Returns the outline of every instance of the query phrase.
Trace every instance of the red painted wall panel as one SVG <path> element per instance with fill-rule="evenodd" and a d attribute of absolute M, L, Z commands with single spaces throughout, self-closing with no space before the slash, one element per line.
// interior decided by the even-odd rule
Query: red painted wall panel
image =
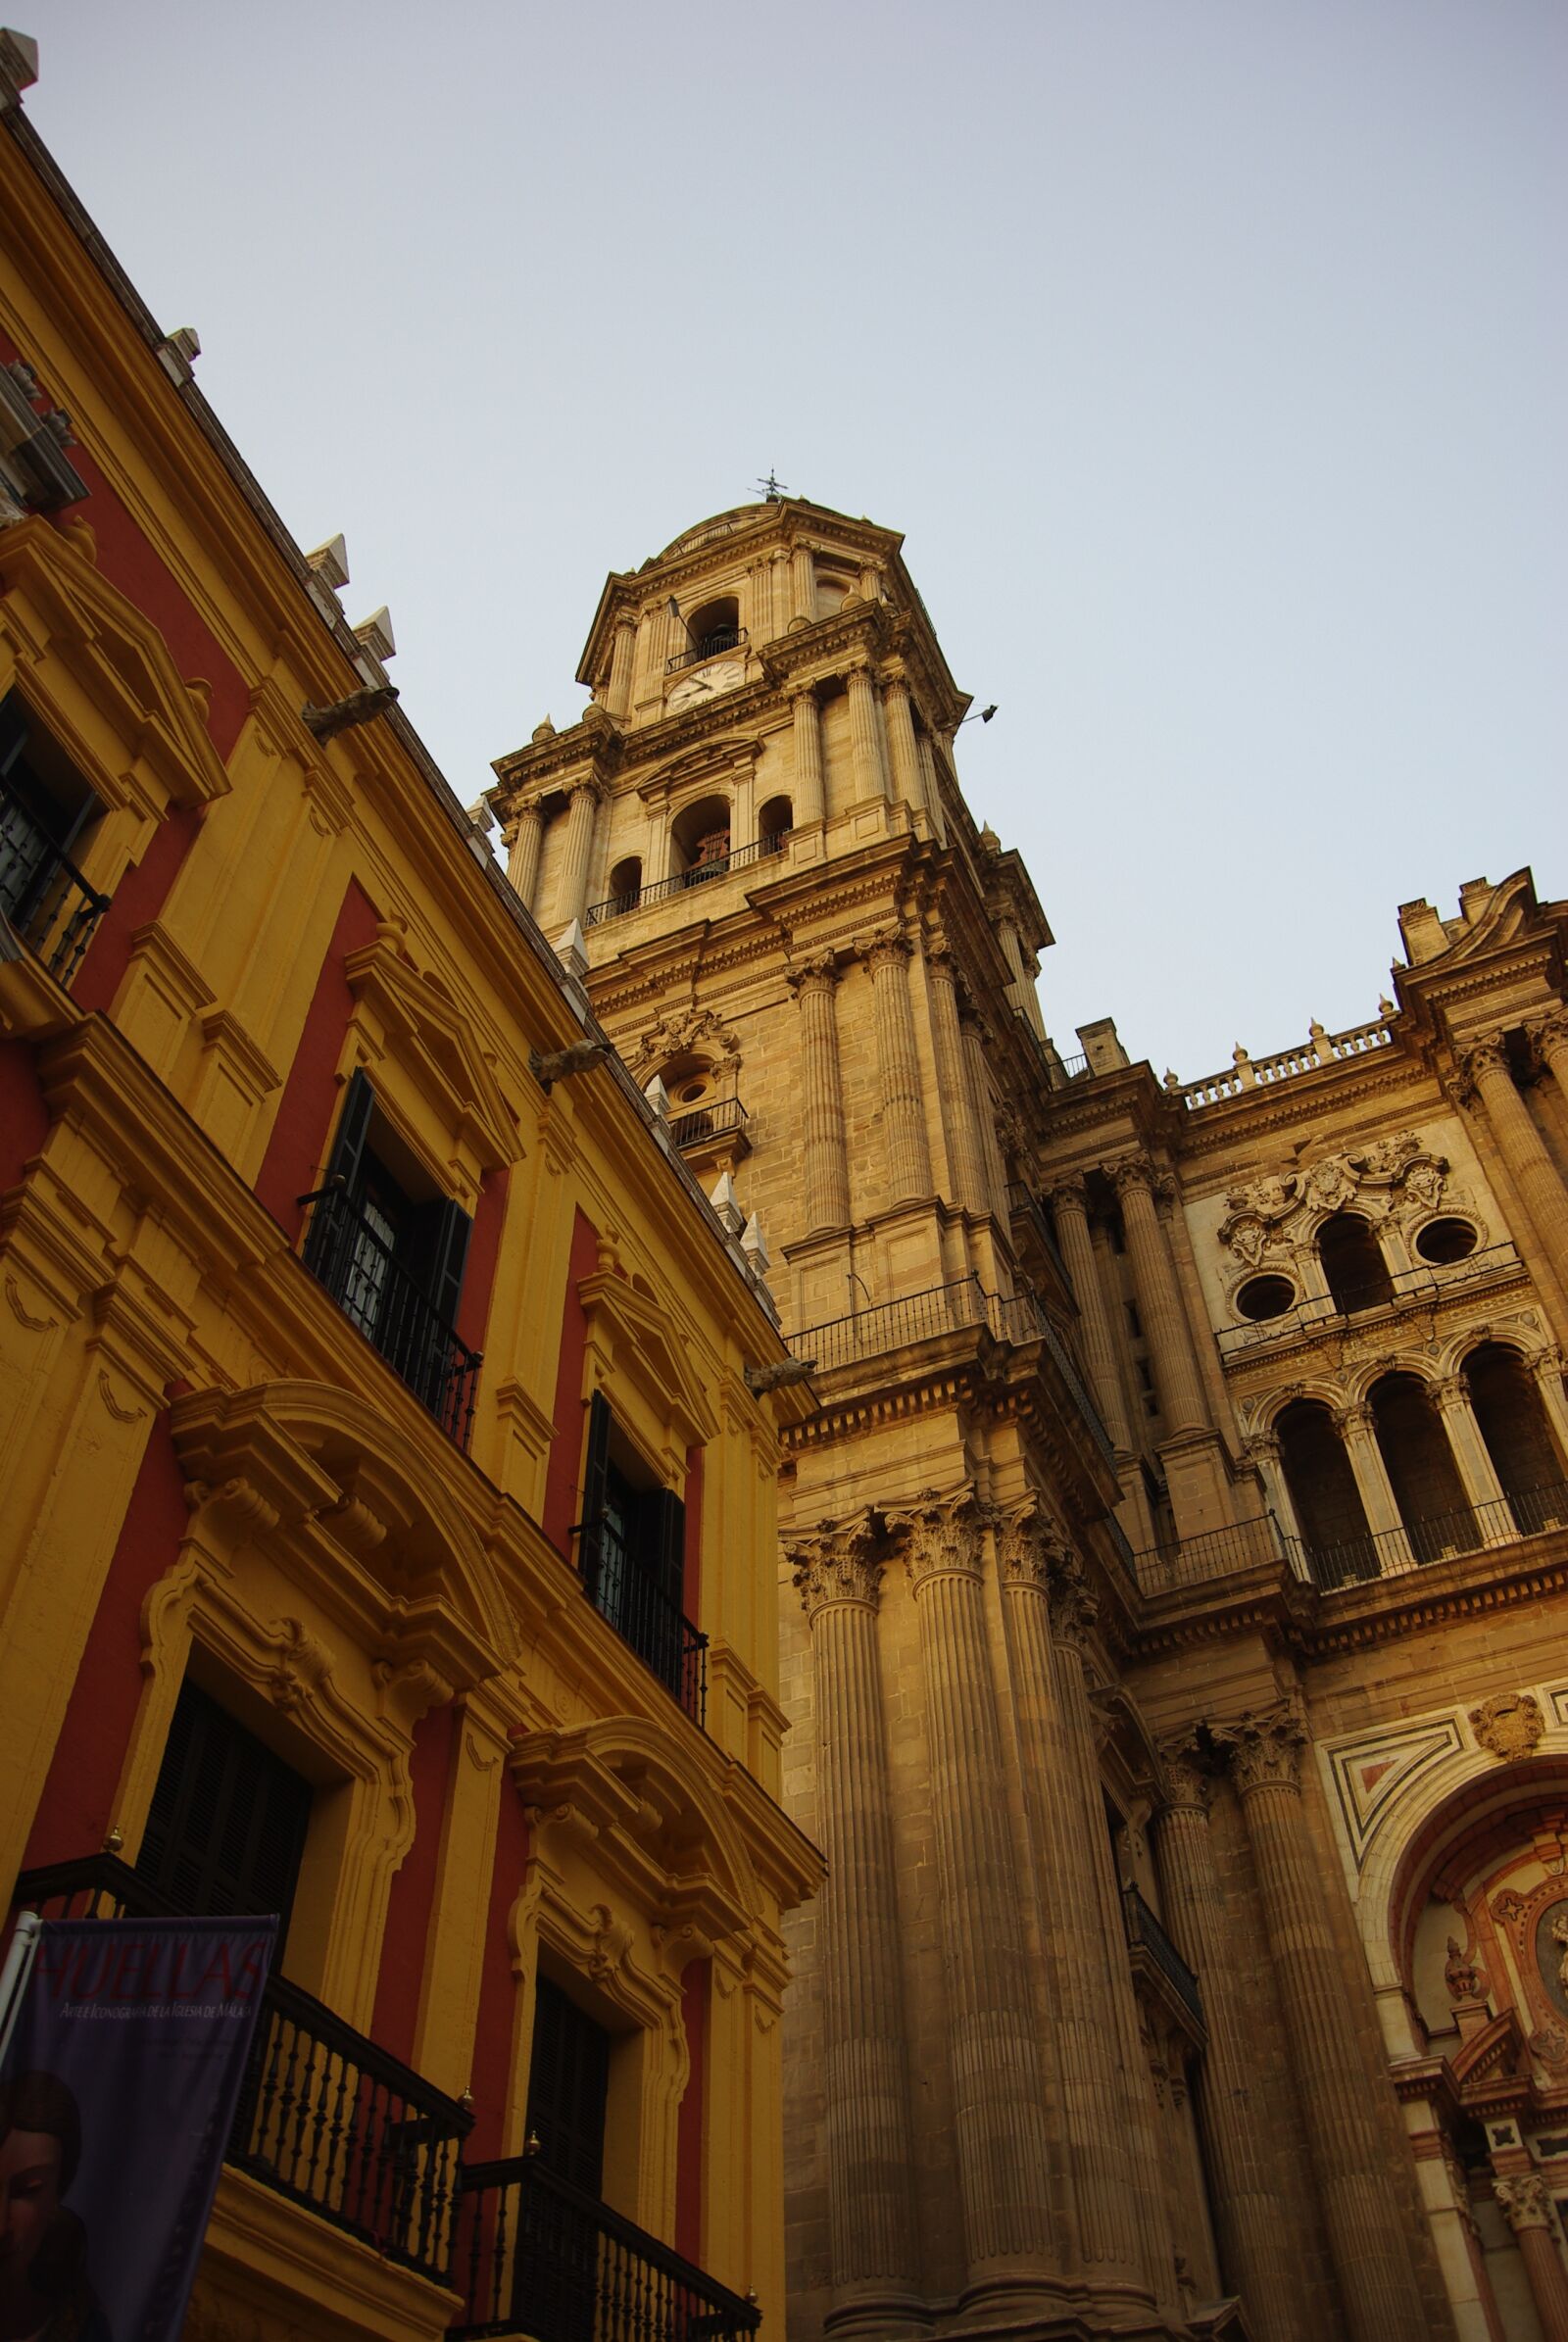
<path fill-rule="evenodd" d="M 548 1466 L 542 1526 L 549 1540 L 566 1559 L 571 1557 L 571 1529 L 578 1519 L 583 1437 L 583 1377 L 587 1333 L 586 1315 L 578 1295 L 578 1282 L 594 1274 L 598 1266 L 598 1233 L 580 1208 L 576 1211 L 570 1247 L 553 1416 L 555 1431 Z"/>
<path fill-rule="evenodd" d="M 322 1160 L 335 1098 L 336 1074 L 355 1001 L 342 964 L 350 953 L 374 943 L 379 914 L 357 882 L 349 884 L 287 1077 L 256 1190 L 257 1197 L 294 1242 L 304 1219 L 296 1197 L 311 1191 Z"/>
<path fill-rule="evenodd" d="M 49 1116 L 37 1079 L 33 1049 L 24 1041 L 0 1042 L 0 1193 L 21 1181 L 24 1164 L 42 1147 L 49 1128 Z"/>
<path fill-rule="evenodd" d="M 73 1688 L 64 1725 L 34 1820 L 25 1857 L 28 1866 L 96 1853 L 118 1817 L 112 1807 L 143 1686 L 141 1610 L 146 1591 L 171 1564 L 189 1524 L 182 1479 L 165 1410 L 154 1423 Z"/>
<path fill-rule="evenodd" d="M 430 1920 L 434 1904 L 441 1834 L 458 1742 L 457 1712 L 450 1704 L 427 1713 L 416 1728 L 410 1767 L 416 1817 L 414 1840 L 392 1881 L 371 2027 L 372 2039 L 408 2063 L 413 2057 Z"/>
<path fill-rule="evenodd" d="M 504 1221 L 510 1174 L 505 1167 L 484 1174 L 472 1228 L 459 1305 L 456 1331 L 471 1350 L 483 1351 L 487 1319 Z"/>
<path fill-rule="evenodd" d="M 197 839 L 204 815 L 200 807 L 174 812 L 157 828 L 140 861 L 124 873 L 97 929 L 71 989 L 74 999 L 87 1011 L 107 1011 L 111 1006 L 130 961 L 133 933 L 159 915 L 180 865 Z"/>
<path fill-rule="evenodd" d="M 480 1994 L 470 2084 L 474 2100 L 474 2126 L 467 2152 L 468 2161 L 483 2161 L 502 2152 L 507 2090 L 510 2083 L 518 1982 L 513 1971 L 513 1953 L 507 1926 L 509 1911 L 522 1886 L 528 1856 L 528 1830 L 521 1800 L 509 1777 L 502 1788 L 481 1975 Z"/>
<path fill-rule="evenodd" d="M 707 2035 L 711 1965 L 710 1959 L 690 1962 L 682 1972 L 682 2017 L 691 2071 L 678 2112 L 675 2250 L 694 2265 L 702 2266 L 702 2199 Z"/>

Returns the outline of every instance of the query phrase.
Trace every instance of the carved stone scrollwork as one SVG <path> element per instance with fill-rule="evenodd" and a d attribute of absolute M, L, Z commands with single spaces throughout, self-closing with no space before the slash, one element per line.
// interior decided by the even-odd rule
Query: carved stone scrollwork
<path fill-rule="evenodd" d="M 1152 1192 L 1155 1181 L 1153 1167 L 1146 1154 L 1134 1153 L 1115 1159 L 1102 1167 L 1114 1186 L 1119 1196 L 1135 1186 Z"/>
<path fill-rule="evenodd" d="M 1167 1795 L 1166 1808 L 1186 1808 L 1207 1813 L 1211 1789 L 1211 1774 L 1209 1765 L 1191 1732 L 1161 1741 L 1160 1746 Z"/>
<path fill-rule="evenodd" d="M 808 1624 L 831 1603 L 855 1603 L 874 1610 L 878 1600 L 882 1564 L 875 1554 L 868 1515 L 844 1524 L 822 1523 L 814 1534 L 790 1540 L 784 1549 Z"/>
<path fill-rule="evenodd" d="M 909 941 L 901 931 L 890 930 L 863 940 L 858 938 L 856 949 L 873 974 L 881 966 L 900 963 L 906 958 L 911 949 Z"/>
<path fill-rule="evenodd" d="M 1081 1558 L 1071 1546 L 1061 1542 L 1052 1556 L 1048 1586 L 1053 1629 L 1057 1640 L 1082 1649 L 1093 1630 L 1099 1613 L 1099 1604 L 1090 1590 Z"/>
<path fill-rule="evenodd" d="M 917 1596 L 938 1578 L 955 1575 L 978 1580 L 983 1574 L 982 1523 L 972 1488 L 963 1488 L 946 1495 L 926 1489 L 907 1510 L 888 1513 L 888 1527 L 905 1532 L 906 1559 L 912 1588 Z"/>
<path fill-rule="evenodd" d="M 1308 1738 L 1300 1709 L 1294 1700 L 1286 1700 L 1270 1710 L 1247 1714 L 1215 1735 L 1216 1743 L 1226 1749 L 1238 1790 L 1244 1796 L 1269 1786 L 1298 1787 L 1300 1757 Z"/>
<path fill-rule="evenodd" d="M 830 951 L 823 951 L 810 955 L 786 972 L 786 982 L 798 996 L 810 991 L 830 992 L 838 981 L 839 969 L 834 953 Z"/>
<path fill-rule="evenodd" d="M 1502 1762 L 1514 1761 L 1531 1755 L 1546 1730 L 1545 1720 L 1538 1700 L 1531 1692 L 1497 1693 L 1469 1714 L 1469 1722 L 1479 1744 Z"/>
<path fill-rule="evenodd" d="M 1043 1185 L 1039 1191 L 1043 1201 L 1049 1205 L 1054 1205 L 1058 1199 L 1087 1212 L 1087 1192 L 1085 1175 L 1080 1171 L 1058 1175 Z"/>
<path fill-rule="evenodd" d="M 1066 1540 L 1040 1509 L 1036 1499 L 1031 1498 L 997 1523 L 996 1534 L 1000 1572 L 1004 1586 L 1029 1587 L 1050 1594 L 1054 1577 L 1077 1560 Z"/>
<path fill-rule="evenodd" d="M 1459 1060 L 1462 1074 L 1467 1082 L 1476 1084 L 1486 1073 L 1508 1070 L 1507 1050 L 1502 1036 L 1496 1035 L 1483 1039 L 1463 1050 Z"/>
<path fill-rule="evenodd" d="M 1538 2171 L 1497 2176 L 1494 2182 L 1494 2192 L 1511 2230 L 1515 2232 L 1525 2228 L 1550 2228 L 1552 2220 L 1551 2199 L 1545 2176 Z"/>

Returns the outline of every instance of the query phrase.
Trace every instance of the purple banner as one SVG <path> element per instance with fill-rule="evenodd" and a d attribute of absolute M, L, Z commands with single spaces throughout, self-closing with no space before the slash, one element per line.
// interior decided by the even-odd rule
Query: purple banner
<path fill-rule="evenodd" d="M 88 2342 L 176 2342 L 246 2070 L 276 1930 L 273 1919 L 123 1920 L 45 1923 L 0 2084 L 0 2334 Z"/>

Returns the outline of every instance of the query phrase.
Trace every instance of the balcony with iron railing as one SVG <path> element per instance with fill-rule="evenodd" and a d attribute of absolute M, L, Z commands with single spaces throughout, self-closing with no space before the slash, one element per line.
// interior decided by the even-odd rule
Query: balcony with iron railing
<path fill-rule="evenodd" d="M 746 1109 L 738 1098 L 714 1100 L 687 1112 L 671 1117 L 667 1126 L 671 1140 L 682 1151 L 699 1149 L 713 1141 L 744 1138 L 748 1117 Z"/>
<path fill-rule="evenodd" d="M 60 985 L 70 987 L 99 921 L 110 905 L 110 899 L 94 890 L 63 848 L 55 843 L 31 806 L 0 782 L 0 913 Z"/>
<path fill-rule="evenodd" d="M 584 1563 L 582 1581 L 588 1599 L 699 1728 L 706 1728 L 708 1635 L 681 1613 L 649 1572 L 633 1560 L 605 1548 L 591 1546 Z"/>
<path fill-rule="evenodd" d="M 300 1199 L 312 1212 L 303 1258 L 306 1265 L 341 1309 L 459 1446 L 466 1447 L 471 1431 L 481 1354 L 470 1350 L 353 1201 L 343 1184 L 335 1182 Z"/>
<path fill-rule="evenodd" d="M 620 2214 L 548 2170 L 537 2154 L 524 2154 L 465 2170 L 455 2279 L 466 2312 L 450 2330 L 458 2342 L 479 2342 L 480 2337 L 528 2336 L 531 2342 L 749 2342 L 760 2324 L 760 2311 Z"/>
<path fill-rule="evenodd" d="M 292 1981 L 274 1973 L 269 1982 L 224 2161 L 386 2260 L 441 2283 L 448 2282 L 455 2238 L 462 2147 L 472 2122 L 469 2113 Z M 187 1916 L 118 1857 L 102 1854 L 24 1872 L 18 1880 L 12 1907 L 52 1919 L 175 1919 Z"/>
<path fill-rule="evenodd" d="M 667 658 L 665 664 L 666 676 L 748 644 L 749 632 L 743 625 L 710 630 L 682 651 Z"/>
<path fill-rule="evenodd" d="M 1387 1285 L 1367 1286 L 1335 1294 L 1314 1295 L 1276 1316 L 1219 1329 L 1216 1338 L 1221 1354 L 1231 1363 L 1268 1345 L 1311 1339 L 1324 1331 L 1341 1332 L 1349 1318 L 1366 1325 L 1410 1308 L 1446 1302 L 1450 1296 L 1489 1282 L 1499 1283 L 1524 1277 L 1523 1265 L 1513 1244 L 1505 1241 L 1477 1250 L 1457 1262 L 1436 1265 L 1422 1264 L 1389 1274 Z"/>
<path fill-rule="evenodd" d="M 756 863 L 782 854 L 792 832 L 781 831 L 729 853 L 715 855 L 662 880 L 604 900 L 587 907 L 582 924 L 588 930 L 684 892 L 715 882 Z"/>

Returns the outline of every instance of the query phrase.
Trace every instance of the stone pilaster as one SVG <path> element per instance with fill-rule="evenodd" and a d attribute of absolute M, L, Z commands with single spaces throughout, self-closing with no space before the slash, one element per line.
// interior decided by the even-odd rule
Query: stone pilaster
<path fill-rule="evenodd" d="M 910 2164 L 912 2129 L 886 1740 L 876 1641 L 876 1615 L 881 1568 L 865 1519 L 824 1528 L 788 1545 L 788 1554 L 810 1631 L 818 1763 L 819 1829 L 828 1870 L 819 1904 L 824 1998 L 828 2205 L 833 2300 L 828 2324 L 898 2313 L 913 2300 L 919 2261 Z"/>
<path fill-rule="evenodd" d="M 1099 1410 L 1118 1451 L 1130 1451 L 1131 1446 L 1111 1331 L 1089 1230 L 1085 1180 L 1075 1173 L 1058 1179 L 1048 1193 L 1057 1238 L 1079 1310 L 1086 1366 Z"/>
<path fill-rule="evenodd" d="M 917 735 L 916 746 L 924 798 L 939 842 L 945 844 L 947 840 L 946 818 L 942 804 L 937 766 L 932 743 L 924 731 Z"/>
<path fill-rule="evenodd" d="M 894 798 L 917 809 L 923 809 L 925 803 L 907 685 L 901 676 L 886 681 L 883 692 L 883 707 L 890 757 Z"/>
<path fill-rule="evenodd" d="M 830 955 L 825 955 L 793 972 L 790 980 L 799 1001 L 801 1021 L 801 1104 L 802 1159 L 806 1227 L 808 1232 L 844 1227 L 850 1222 L 850 1200 L 843 1100 L 834 997 L 838 971 Z"/>
<path fill-rule="evenodd" d="M 1124 1228 L 1168 1438 L 1206 1427 L 1206 1415 L 1201 1385 L 1168 1247 L 1155 1210 L 1154 1190 L 1158 1174 L 1146 1156 L 1134 1154 L 1109 1166 L 1120 1198 Z"/>
<path fill-rule="evenodd" d="M 854 790 L 857 802 L 887 799 L 888 789 L 880 704 L 870 670 L 864 664 L 850 667 L 847 679 Z"/>
<path fill-rule="evenodd" d="M 1286 2019 L 1292 2062 L 1338 2286 L 1352 2342 L 1422 2342 L 1428 2331 L 1421 2296 L 1407 2255 L 1404 2217 L 1369 2102 L 1370 2091 L 1385 2084 L 1359 2055 L 1357 2029 L 1344 2004 L 1346 1990 L 1301 1796 L 1299 1765 L 1307 1734 L 1294 1704 L 1245 1717 L 1222 1735 L 1244 1812 L 1264 1912 L 1269 1948 Z"/>
<path fill-rule="evenodd" d="M 584 778 L 571 786 L 564 851 L 551 925 L 563 927 L 581 919 L 587 906 L 587 887 L 601 793 L 597 782 Z"/>
<path fill-rule="evenodd" d="M 1054 2068 L 1072 2227 L 1057 2247 L 1063 2270 L 1078 2269 L 1099 2297 L 1152 2298 L 1140 2269 L 1127 2131 L 1122 2118 L 1106 1950 L 1098 1922 L 1098 1901 L 1078 1781 L 1086 1752 L 1074 1741 L 1088 1706 L 1062 1699 L 1055 1666 L 1082 1665 L 1064 1652 L 1054 1653 L 1050 1622 L 1051 1578 L 1063 1559 L 1061 1544 L 1030 1502 L 998 1528 L 997 1541 L 1026 1803 L 1035 1857 L 1045 1951 L 1052 1977 L 1053 2025 L 1046 2046 Z M 1088 1612 L 1079 1612 L 1064 1621 L 1069 1641 Z M 1091 1736 L 1086 1762 L 1098 1778 L 1098 1763 Z"/>
<path fill-rule="evenodd" d="M 815 566 L 813 552 L 806 544 L 797 544 L 792 548 L 791 566 L 792 615 L 809 624 L 817 617 Z"/>
<path fill-rule="evenodd" d="M 1550 2193 L 1544 2173 L 1533 2171 L 1496 2176 L 1493 2190 L 1520 2249 L 1544 2342 L 1568 2342 L 1568 2279 L 1555 2242 Z"/>
<path fill-rule="evenodd" d="M 611 669 L 607 697 L 607 711 L 617 720 L 623 720 L 629 710 L 636 646 L 636 620 L 628 614 L 617 619 L 612 640 Z"/>
<path fill-rule="evenodd" d="M 1463 1060 L 1463 1072 L 1482 1108 L 1525 1211 L 1555 1288 L 1554 1299 L 1568 1290 L 1568 1194 L 1513 1080 L 1502 1039 L 1494 1037 L 1470 1048 Z M 1542 1044 L 1555 1072 L 1568 1047 L 1560 1038 L 1557 1018 L 1546 1018 L 1540 1027 Z"/>
<path fill-rule="evenodd" d="M 964 1070 L 970 1097 L 981 1159 L 982 1173 L 980 1208 L 989 1210 L 1003 1229 L 1008 1225 L 1005 1173 L 997 1137 L 985 1052 L 983 1030 L 978 1015 L 961 998 L 957 1003 Z"/>
<path fill-rule="evenodd" d="M 989 1209 L 984 1161 L 959 1027 L 956 973 L 951 954 L 943 948 L 929 948 L 927 957 L 940 1088 L 950 1153 L 950 1168 L 956 1202 L 966 1210 L 982 1215 Z"/>
<path fill-rule="evenodd" d="M 909 943 L 903 935 L 893 934 L 877 938 L 864 951 L 872 982 L 877 1058 L 889 1201 L 895 1203 L 931 1195 L 932 1177 L 907 970 Z"/>
<path fill-rule="evenodd" d="M 792 695 L 795 758 L 793 816 L 797 830 L 822 822 L 825 812 L 824 783 L 819 710 L 813 686 L 804 686 Z"/>
<path fill-rule="evenodd" d="M 541 854 L 543 825 L 540 807 L 535 804 L 521 806 L 504 837 L 509 850 L 508 877 L 524 907 L 533 910 Z"/>
<path fill-rule="evenodd" d="M 956 2164 L 967 2274 L 966 2299 L 997 2292 L 1014 2293 L 1049 2276 L 1052 2250 L 1048 2147 L 1037 2020 L 1026 1968 L 1019 1891 L 1007 1823 L 1005 1775 L 983 1595 L 983 1535 L 969 1489 L 944 1496 L 928 1490 L 905 1513 L 889 1515 L 889 1526 L 903 1531 L 916 1613 L 930 1749 L 931 1791 L 956 2126 Z"/>
<path fill-rule="evenodd" d="M 771 619 L 765 631 L 770 638 L 780 637 L 787 632 L 792 614 L 792 560 L 788 552 L 779 547 L 771 555 L 769 564 L 771 580 Z"/>
<path fill-rule="evenodd" d="M 1261 2342 L 1315 2342 L 1299 2293 L 1292 2286 L 1292 2216 L 1277 2187 L 1271 2141 L 1258 2118 L 1251 2063 L 1239 2024 L 1243 1992 L 1209 1840 L 1208 1780 L 1189 1741 L 1177 1741 L 1164 1749 L 1167 1802 L 1157 1822 L 1156 1852 L 1170 1932 L 1200 1980 L 1208 2034 L 1200 2115 L 1227 2282 L 1243 2295 L 1249 2330 Z"/>

